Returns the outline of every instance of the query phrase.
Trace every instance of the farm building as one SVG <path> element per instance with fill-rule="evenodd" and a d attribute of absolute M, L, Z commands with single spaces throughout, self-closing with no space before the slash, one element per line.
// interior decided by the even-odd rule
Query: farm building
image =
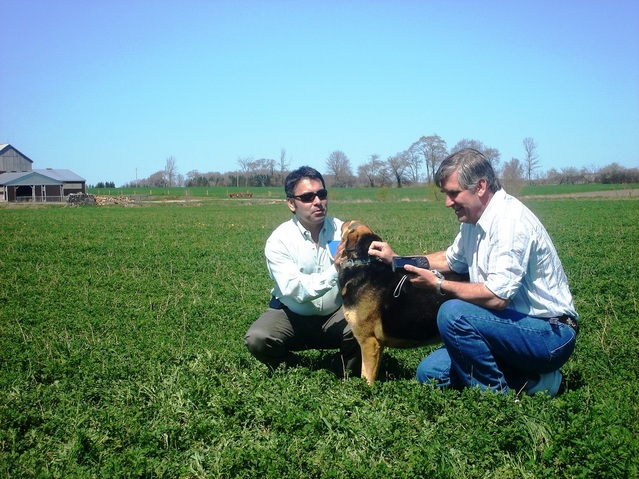
<path fill-rule="evenodd" d="M 8 144 L 0 144 L 0 173 L 11 172 L 16 172 L 31 171 L 33 161 L 13 147 Z"/>
<path fill-rule="evenodd" d="M 49 202 L 64 201 L 70 193 L 86 193 L 86 180 L 66 169 L 32 169 L 33 161 L 10 145 L 0 145 L 0 202 Z"/>

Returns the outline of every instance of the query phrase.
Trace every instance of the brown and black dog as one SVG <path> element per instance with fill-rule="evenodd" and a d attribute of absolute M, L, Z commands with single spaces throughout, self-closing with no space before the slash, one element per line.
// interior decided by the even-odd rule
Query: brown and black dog
<path fill-rule="evenodd" d="M 369 226 L 357 221 L 347 221 L 342 227 L 342 243 L 337 252 L 340 290 L 343 297 L 343 307 L 346 319 L 361 348 L 362 360 L 362 377 L 366 379 L 369 385 L 373 384 L 377 376 L 382 353 L 385 347 L 400 348 L 409 348 L 434 344 L 440 341 L 437 325 L 437 315 L 439 307 L 447 298 L 436 293 L 416 288 L 407 280 L 401 281 L 406 273 L 400 270 L 394 272 L 391 266 L 382 262 L 376 258 L 368 255 L 369 246 L 374 241 L 383 241 Z"/>

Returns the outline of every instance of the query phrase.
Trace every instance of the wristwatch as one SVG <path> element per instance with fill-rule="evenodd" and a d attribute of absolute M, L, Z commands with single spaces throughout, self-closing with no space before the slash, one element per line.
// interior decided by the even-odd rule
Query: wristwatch
<path fill-rule="evenodd" d="M 439 271 L 435 270 L 431 270 L 432 273 L 438 278 L 436 286 L 436 291 L 439 296 L 445 296 L 445 293 L 442 292 L 441 287 L 442 284 L 445 278 L 444 277 Z"/>

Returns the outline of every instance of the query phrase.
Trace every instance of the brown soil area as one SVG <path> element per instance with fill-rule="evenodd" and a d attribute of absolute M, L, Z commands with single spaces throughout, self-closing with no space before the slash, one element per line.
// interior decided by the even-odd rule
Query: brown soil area
<path fill-rule="evenodd" d="M 587 192 L 573 193 L 550 195 L 536 195 L 524 196 L 527 198 L 579 198 L 586 197 L 595 198 L 600 197 L 620 199 L 626 199 L 630 198 L 635 199 L 639 198 L 639 189 L 624 189 L 622 190 L 617 190 L 599 191 Z"/>

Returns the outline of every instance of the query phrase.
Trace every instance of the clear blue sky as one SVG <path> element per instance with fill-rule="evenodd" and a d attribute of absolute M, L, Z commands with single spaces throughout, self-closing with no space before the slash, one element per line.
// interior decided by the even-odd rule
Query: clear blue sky
<path fill-rule="evenodd" d="M 368 1 L 42 0 L 4 0 L 1 5 L 0 52 L 0 143 L 10 143 L 34 161 L 34 168 L 68 168 L 87 179 L 89 184 L 113 180 L 117 186 L 163 169 L 168 156 L 175 156 L 179 173 L 237 170 L 239 158 L 278 158 L 283 147 L 295 168 L 306 163 L 324 171 L 327 156 L 337 149 L 348 155 L 354 170 L 375 152 L 384 159 L 408 148 L 420 136 L 438 134 L 451 147 L 463 138 L 474 139 L 501 151 L 501 162 L 524 157 L 523 137 L 535 138 L 542 170 L 572 166 L 604 166 L 615 161 L 626 167 L 639 167 L 639 4 L 638 0 L 504 1 Z"/>

